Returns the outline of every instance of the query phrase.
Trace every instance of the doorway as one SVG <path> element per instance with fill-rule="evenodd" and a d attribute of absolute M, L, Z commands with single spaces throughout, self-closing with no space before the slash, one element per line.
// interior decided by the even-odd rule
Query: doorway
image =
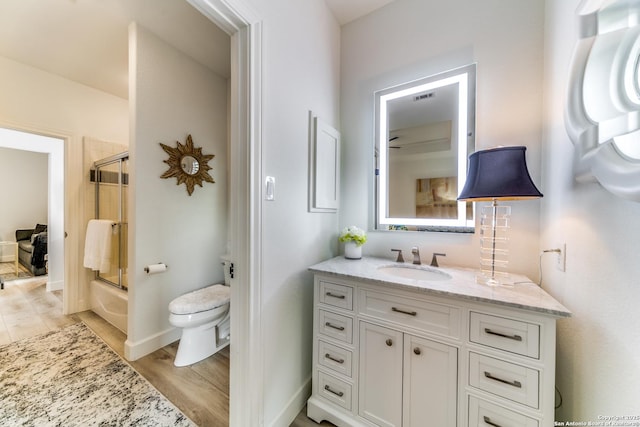
<path fill-rule="evenodd" d="M 65 273 L 65 246 L 64 242 L 65 232 L 65 220 L 64 211 L 65 201 L 64 190 L 65 186 L 64 165 L 64 159 L 65 139 L 55 136 L 48 136 L 33 132 L 4 128 L 0 128 L 0 147 L 48 154 L 48 216 L 47 220 L 48 230 L 48 278 L 46 290 L 50 291 L 63 290 L 63 313 L 67 313 L 67 299 L 64 295 Z"/>

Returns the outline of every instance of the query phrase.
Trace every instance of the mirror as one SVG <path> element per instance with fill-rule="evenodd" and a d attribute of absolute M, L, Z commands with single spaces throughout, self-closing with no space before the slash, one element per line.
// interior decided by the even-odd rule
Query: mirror
<path fill-rule="evenodd" d="M 376 228 L 381 230 L 474 232 L 473 204 L 469 202 L 458 202 L 457 197 L 465 183 L 468 157 L 475 149 L 475 104 L 476 64 L 463 67 L 375 92 L 376 112 Z"/>
<path fill-rule="evenodd" d="M 183 171 L 189 175 L 194 175 L 198 172 L 199 168 L 199 162 L 194 157 L 189 155 L 186 155 L 182 157 L 181 163 L 181 167 Z"/>
<path fill-rule="evenodd" d="M 214 155 L 203 155 L 201 147 L 195 147 L 191 135 L 188 135 L 185 145 L 183 145 L 176 141 L 177 147 L 176 148 L 160 143 L 161 148 L 170 156 L 163 162 L 169 165 L 169 169 L 160 176 L 165 179 L 173 177 L 177 178 L 177 185 L 184 183 L 187 189 L 188 195 L 191 196 L 195 188 L 195 185 L 202 187 L 203 182 L 215 182 L 208 172 L 211 168 L 207 163 L 216 156 Z"/>

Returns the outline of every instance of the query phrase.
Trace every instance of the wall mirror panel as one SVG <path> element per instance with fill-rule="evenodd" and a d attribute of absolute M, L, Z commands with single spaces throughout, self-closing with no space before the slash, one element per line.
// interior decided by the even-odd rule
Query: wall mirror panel
<path fill-rule="evenodd" d="M 376 167 L 376 226 L 377 230 L 474 232 L 474 212 L 472 203 L 456 201 L 457 197 L 465 183 L 468 157 L 475 150 L 475 123 L 476 63 L 375 92 L 376 128 L 375 155 Z"/>

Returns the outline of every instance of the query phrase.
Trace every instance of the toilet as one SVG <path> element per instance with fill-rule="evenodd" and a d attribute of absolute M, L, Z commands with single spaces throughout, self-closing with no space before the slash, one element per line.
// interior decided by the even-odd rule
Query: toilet
<path fill-rule="evenodd" d="M 229 265 L 230 261 L 226 255 L 223 259 L 225 275 L 225 284 L 216 284 L 184 294 L 169 303 L 169 321 L 172 326 L 183 329 L 174 363 L 177 367 L 191 365 L 212 355 L 229 345 L 230 321 L 230 288 Z"/>

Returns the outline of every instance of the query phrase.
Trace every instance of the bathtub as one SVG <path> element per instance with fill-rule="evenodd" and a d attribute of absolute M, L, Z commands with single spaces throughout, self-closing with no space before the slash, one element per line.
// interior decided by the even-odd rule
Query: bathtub
<path fill-rule="evenodd" d="M 90 282 L 90 300 L 91 310 L 120 330 L 127 335 L 128 310 L 128 295 L 126 291 L 122 290 L 96 279 Z"/>

